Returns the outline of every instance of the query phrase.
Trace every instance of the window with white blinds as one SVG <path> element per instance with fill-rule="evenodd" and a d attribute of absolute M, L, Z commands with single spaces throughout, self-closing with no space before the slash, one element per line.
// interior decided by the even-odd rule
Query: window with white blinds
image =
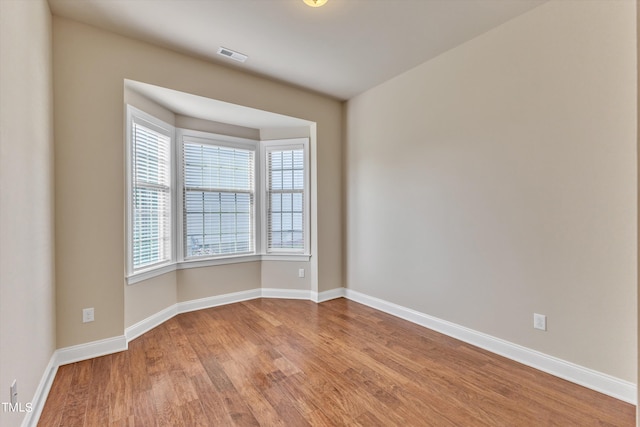
<path fill-rule="evenodd" d="M 137 116 L 134 111 L 130 123 L 130 216 L 130 268 L 133 272 L 149 268 L 156 265 L 172 262 L 172 221 L 171 132 Z"/>
<path fill-rule="evenodd" d="M 285 141 L 278 141 L 277 145 L 267 146 L 265 158 L 266 174 L 266 245 L 267 252 L 308 253 L 308 237 L 307 215 L 308 207 L 306 144 L 298 142 L 301 140 L 292 140 L 290 144 L 282 145 Z"/>
<path fill-rule="evenodd" d="M 309 138 L 261 141 L 186 129 L 178 129 L 132 106 L 127 106 L 127 225 L 127 283 L 132 284 L 177 269 L 259 260 L 308 260 L 310 256 Z"/>
<path fill-rule="evenodd" d="M 255 150 L 186 140 L 183 140 L 183 177 L 183 226 L 184 258 L 207 257 L 216 257 L 255 253 L 255 217 L 255 195 L 254 164 Z"/>

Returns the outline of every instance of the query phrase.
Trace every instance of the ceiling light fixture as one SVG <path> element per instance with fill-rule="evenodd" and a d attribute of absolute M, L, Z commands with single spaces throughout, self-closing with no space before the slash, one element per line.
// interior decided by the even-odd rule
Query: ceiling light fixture
<path fill-rule="evenodd" d="M 313 7 L 319 7 L 325 4 L 329 0 L 303 0 L 306 5 Z"/>

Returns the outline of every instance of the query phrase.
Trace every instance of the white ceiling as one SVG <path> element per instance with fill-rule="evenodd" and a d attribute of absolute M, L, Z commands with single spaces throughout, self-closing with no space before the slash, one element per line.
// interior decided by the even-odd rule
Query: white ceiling
<path fill-rule="evenodd" d="M 495 27 L 541 4 L 545 0 L 329 0 L 325 6 L 318 8 L 307 7 L 301 0 L 48 0 L 53 13 L 131 37 L 287 82 L 344 100 L 348 99 Z M 249 55 L 249 59 L 242 64 L 218 55 L 217 50 L 221 46 Z"/>

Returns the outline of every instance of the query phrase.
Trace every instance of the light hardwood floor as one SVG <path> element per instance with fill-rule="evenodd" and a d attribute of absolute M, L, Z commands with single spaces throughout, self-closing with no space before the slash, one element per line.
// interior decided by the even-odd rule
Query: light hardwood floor
<path fill-rule="evenodd" d="M 60 367 L 41 417 L 39 426 L 223 426 L 227 425 L 298 426 L 486 426 L 635 426 L 635 407 L 367 307 L 344 299 L 333 300 L 320 304 L 296 300 L 258 299 L 179 315 L 131 342 L 127 351 Z"/>

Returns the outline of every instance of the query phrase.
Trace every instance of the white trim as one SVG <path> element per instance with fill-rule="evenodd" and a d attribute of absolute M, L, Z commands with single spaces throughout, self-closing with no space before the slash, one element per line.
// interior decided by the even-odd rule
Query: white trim
<path fill-rule="evenodd" d="M 311 292 L 308 290 L 286 289 L 265 288 L 261 288 L 261 298 L 271 298 L 294 299 L 298 299 L 311 300 Z"/>
<path fill-rule="evenodd" d="M 21 427 L 27 427 L 36 426 L 39 420 L 58 369 L 58 365 L 56 363 L 56 353 L 54 352 L 51 357 L 48 364 L 38 385 L 31 401 L 32 405 L 32 410 L 26 414 L 22 422 Z"/>
<path fill-rule="evenodd" d="M 321 292 L 311 292 L 311 300 L 317 303 L 319 303 L 343 297 L 345 297 L 345 293 L 346 289 L 342 287 L 337 288 Z"/>
<path fill-rule="evenodd" d="M 260 149 L 258 140 L 236 137 L 213 133 L 182 128 L 176 128 L 176 134 L 175 155 L 177 191 L 176 204 L 176 219 L 175 228 L 177 235 L 176 239 L 177 261 L 180 268 L 191 268 L 210 265 L 220 265 L 249 261 L 240 258 L 247 257 L 260 257 L 260 227 L 257 219 L 261 209 L 261 197 L 259 193 L 261 173 Z M 184 240 L 185 234 L 184 201 L 185 186 L 184 177 L 184 143 L 200 144 L 245 150 L 253 153 L 254 173 L 254 184 L 250 192 L 253 196 L 252 217 L 252 234 L 254 247 L 252 252 L 245 254 L 233 254 L 217 257 L 219 258 L 186 257 Z M 193 267 L 188 265 L 189 262 L 197 262 Z"/>
<path fill-rule="evenodd" d="M 266 288 L 259 288 L 251 290 L 238 292 L 177 303 L 162 310 L 125 329 L 125 335 L 127 343 L 165 322 L 178 314 L 229 304 L 260 298 L 306 299 L 311 299 L 317 302 L 317 295 L 313 298 L 313 293 L 307 290 L 297 290 Z M 331 299 L 338 298 L 344 295 L 344 288 L 338 288 L 330 291 L 326 291 L 321 294 L 324 301 Z"/>
<path fill-rule="evenodd" d="M 635 405 L 637 401 L 637 385 L 632 383 L 528 348 L 419 312 L 378 298 L 372 297 L 350 289 L 345 289 L 346 298 L 444 334 L 539 370 L 621 400 Z"/>
<path fill-rule="evenodd" d="M 237 255 L 220 258 L 198 259 L 193 259 L 174 263 L 153 269 L 133 274 L 126 278 L 127 285 L 132 285 L 163 274 L 178 270 L 215 266 L 248 262 L 271 261 L 300 262 L 309 262 L 312 256 L 308 254 L 286 254 L 278 255 L 272 254 L 266 255 L 250 254 L 248 255 Z"/>
<path fill-rule="evenodd" d="M 178 314 L 177 304 L 174 304 L 148 317 L 125 329 L 125 335 L 127 343 L 131 341 L 165 322 Z"/>
<path fill-rule="evenodd" d="M 185 269 L 196 268 L 220 265 L 232 264 L 248 262 L 252 262 L 261 261 L 260 255 L 251 254 L 249 255 L 241 255 L 229 256 L 222 258 L 196 259 L 186 260 L 178 263 L 177 269 Z"/>
<path fill-rule="evenodd" d="M 272 253 L 267 255 L 262 255 L 260 258 L 261 261 L 283 261 L 304 262 L 308 262 L 312 256 L 308 254 L 285 254 L 277 255 Z"/>
<path fill-rule="evenodd" d="M 175 242 L 176 235 L 175 230 L 175 219 L 176 175 L 172 151 L 175 144 L 175 127 L 127 103 L 125 109 L 125 160 L 126 224 L 125 230 L 126 248 L 126 275 L 128 285 L 166 272 L 165 268 L 174 263 L 176 259 Z M 133 244 L 132 240 L 133 232 L 133 157 L 134 142 L 132 138 L 133 123 L 140 123 L 152 131 L 159 133 L 169 138 L 169 162 L 168 166 L 170 178 L 170 197 L 171 201 L 170 208 L 170 254 L 168 260 L 163 260 L 161 266 L 148 269 L 144 268 L 136 270 L 133 265 Z M 144 278 L 137 279 L 137 273 Z M 156 270 L 163 271 L 155 275 Z M 128 278 L 132 278 L 131 283 Z"/>
<path fill-rule="evenodd" d="M 223 305 L 254 299 L 261 298 L 261 293 L 259 287 L 258 289 L 254 289 L 204 298 L 177 303 L 177 310 L 179 314 Z"/>
<path fill-rule="evenodd" d="M 128 344 L 125 335 L 119 336 L 91 342 L 63 348 L 56 350 L 54 355 L 56 359 L 56 365 L 59 366 L 98 357 L 109 354 L 127 350 Z"/>
<path fill-rule="evenodd" d="M 310 241 L 309 254 L 319 254 L 318 243 L 318 202 L 317 197 L 318 193 L 317 160 L 317 123 L 312 122 L 309 127 L 309 174 L 311 178 L 309 184 L 310 184 L 309 193 L 310 207 L 311 209 L 309 213 L 310 221 L 309 237 Z M 310 260 L 311 268 L 310 266 L 311 292 L 319 292 L 318 274 L 319 270 L 318 257 L 313 255 Z"/>
<path fill-rule="evenodd" d="M 227 147 L 234 148 L 241 146 L 245 149 L 257 150 L 258 145 L 261 141 L 254 139 L 238 137 L 211 132 L 190 129 L 179 127 L 181 128 L 177 128 L 181 137 L 185 138 L 191 142 L 208 144 L 211 145 L 221 145 Z"/>
<path fill-rule="evenodd" d="M 127 285 L 131 285 L 169 272 L 175 271 L 177 269 L 177 265 L 174 263 L 166 265 L 137 273 L 131 275 L 126 278 Z"/>
<path fill-rule="evenodd" d="M 265 140 L 260 142 L 260 161 L 261 165 L 260 188 L 260 193 L 265 199 L 262 205 L 260 221 L 262 250 L 264 254 L 269 255 L 305 255 L 310 254 L 311 226 L 311 203 L 310 199 L 311 179 L 312 175 L 310 171 L 311 160 L 309 150 L 310 142 L 310 138 L 305 137 L 303 138 L 280 139 L 274 140 Z M 278 150 L 293 150 L 302 148 L 304 163 L 303 210 L 303 231 L 304 247 L 299 250 L 269 248 L 268 231 L 268 213 L 269 207 L 268 198 L 269 176 L 267 156 L 271 151 Z"/>

